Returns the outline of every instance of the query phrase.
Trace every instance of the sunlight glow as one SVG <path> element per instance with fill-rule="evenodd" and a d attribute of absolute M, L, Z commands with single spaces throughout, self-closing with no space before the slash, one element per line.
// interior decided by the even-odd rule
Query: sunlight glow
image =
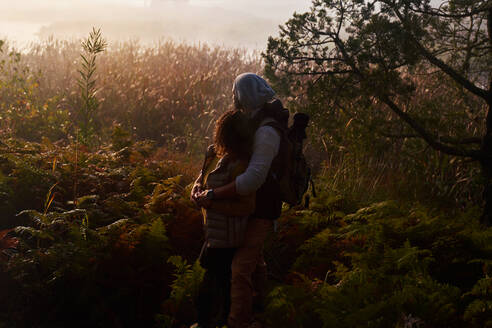
<path fill-rule="evenodd" d="M 279 25 L 291 16 L 293 12 L 306 10 L 310 4 L 311 0 L 236 0 L 232 1 L 220 0 L 52 0 L 30 0 L 8 1 L 0 0 L 0 38 L 6 38 L 16 43 L 40 40 L 52 35 L 58 38 L 71 38 L 86 35 L 92 26 L 101 27 L 108 38 L 122 40 L 138 38 L 143 42 L 151 42 L 164 38 L 193 42 L 206 42 L 229 46 L 237 46 L 255 49 L 264 48 L 268 36 L 277 33 Z"/>

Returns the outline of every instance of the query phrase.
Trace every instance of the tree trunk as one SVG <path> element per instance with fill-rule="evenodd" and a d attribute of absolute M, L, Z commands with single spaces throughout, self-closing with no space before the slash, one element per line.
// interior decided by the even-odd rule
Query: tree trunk
<path fill-rule="evenodd" d="M 483 213 L 480 221 L 484 226 L 488 227 L 492 226 L 492 160 L 482 160 L 481 163 L 484 180 L 484 193 L 483 191 L 484 206 Z M 489 139 L 489 148 L 491 148 L 492 144 Z M 488 153 L 492 156 L 491 152 Z M 492 136 L 489 136 L 490 140 Z"/>
<path fill-rule="evenodd" d="M 481 166 L 484 180 L 484 189 L 483 196 L 485 204 L 483 214 L 481 219 L 481 223 L 488 227 L 492 226 L 492 74 L 491 72 L 490 83 L 488 105 L 489 106 L 486 121 L 486 133 L 483 139 L 482 144 L 481 151 L 488 157 L 480 161 Z"/>
<path fill-rule="evenodd" d="M 486 118 L 486 133 L 483 140 L 481 150 L 488 158 L 479 162 L 481 163 L 484 180 L 484 189 L 483 196 L 485 204 L 483 214 L 481 219 L 481 223 L 488 227 L 492 226 L 492 69 L 489 74 L 489 86 L 487 103 L 488 101 L 488 110 Z M 487 26 L 489 41 L 489 43 L 492 47 L 492 8 L 488 9 L 487 22 Z M 492 58 L 492 49 L 489 54 Z"/>

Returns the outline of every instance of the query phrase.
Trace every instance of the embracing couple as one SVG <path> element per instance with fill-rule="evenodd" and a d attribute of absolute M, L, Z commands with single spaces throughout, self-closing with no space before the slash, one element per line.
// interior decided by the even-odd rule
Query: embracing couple
<path fill-rule="evenodd" d="M 192 190 L 191 199 L 202 208 L 204 216 L 205 242 L 200 258 L 201 265 L 207 270 L 203 282 L 198 301 L 198 327 L 212 327 L 226 325 L 230 328 L 259 327 L 258 323 L 253 321 L 253 307 L 257 300 L 262 300 L 267 277 L 266 264 L 263 257 L 263 244 L 276 219 L 280 216 L 282 204 L 278 185 L 275 181 L 275 167 L 282 167 L 282 125 L 287 127 L 288 113 L 274 97 L 275 93 L 265 80 L 253 73 L 243 73 L 236 78 L 233 87 L 234 110 L 226 112 L 217 121 L 214 134 L 214 144 L 208 148 L 202 170 Z"/>

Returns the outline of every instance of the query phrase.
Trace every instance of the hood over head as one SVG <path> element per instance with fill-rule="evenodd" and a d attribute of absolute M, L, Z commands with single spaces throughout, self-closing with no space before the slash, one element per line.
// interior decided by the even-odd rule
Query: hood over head
<path fill-rule="evenodd" d="M 256 74 L 252 73 L 244 73 L 236 77 L 233 87 L 233 93 L 239 105 L 244 111 L 251 112 L 261 109 L 265 103 L 271 100 L 274 96 L 275 92 L 268 84 L 265 80 Z"/>

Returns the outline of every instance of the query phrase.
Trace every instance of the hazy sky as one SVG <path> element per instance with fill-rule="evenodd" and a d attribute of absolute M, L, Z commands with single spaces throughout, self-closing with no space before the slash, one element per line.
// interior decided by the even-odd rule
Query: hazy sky
<path fill-rule="evenodd" d="M 25 42 L 45 38 L 52 35 L 63 38 L 86 35 L 92 26 L 102 27 L 104 35 L 111 39 L 123 39 L 138 38 L 145 42 L 166 38 L 171 38 L 193 42 L 202 41 L 226 45 L 261 49 L 265 47 L 268 36 L 277 34 L 277 26 L 290 17 L 294 11 L 302 12 L 309 8 L 311 0 L 189 0 L 187 5 L 179 5 L 172 1 L 154 0 L 152 1 L 166 3 L 159 7 L 146 6 L 151 0 L 0 0 L 0 38 L 7 38 L 21 44 Z"/>

